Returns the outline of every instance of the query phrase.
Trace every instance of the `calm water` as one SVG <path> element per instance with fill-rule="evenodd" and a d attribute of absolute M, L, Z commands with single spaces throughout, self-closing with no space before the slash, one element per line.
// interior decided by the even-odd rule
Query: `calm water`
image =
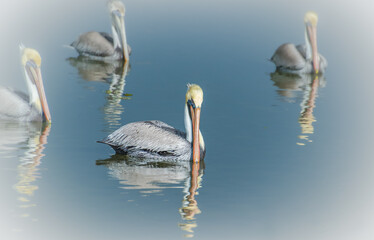
<path fill-rule="evenodd" d="M 19 61 L 18 46 L 20 42 L 39 50 L 43 58 L 42 69 L 44 83 L 53 121 L 51 126 L 35 124 L 0 123 L 0 185 L 1 239 L 183 239 L 187 237 L 204 239 L 373 239 L 374 209 L 373 119 L 374 115 L 372 67 L 374 33 L 370 30 L 374 21 L 372 1 L 356 1 L 352 4 L 339 1 L 170 1 L 130 0 L 125 2 L 127 9 L 126 24 L 128 40 L 133 50 L 130 66 L 106 65 L 77 59 L 75 52 L 62 46 L 73 41 L 79 34 L 89 30 L 110 31 L 110 24 L 104 1 L 22 1 L 0 2 L 1 52 L 1 84 L 26 91 Z M 207 156 L 200 166 L 192 166 L 188 163 L 137 162 L 114 154 L 110 148 L 95 142 L 127 122 L 145 120 L 161 120 L 183 130 L 184 96 L 188 82 L 200 84 L 204 91 L 201 127 L 207 147 Z M 303 16 L 308 9 L 319 13 L 318 40 L 319 50 L 330 62 L 325 76 L 297 78 L 273 73 L 275 67 L 267 60 L 282 42 L 302 43 L 304 39 Z"/>

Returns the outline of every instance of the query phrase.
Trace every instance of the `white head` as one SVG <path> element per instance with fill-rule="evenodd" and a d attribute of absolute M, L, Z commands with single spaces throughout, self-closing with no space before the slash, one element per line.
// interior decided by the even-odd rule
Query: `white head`
<path fill-rule="evenodd" d="M 125 61 L 129 61 L 129 54 L 128 50 L 127 43 L 125 28 L 125 24 L 124 20 L 125 14 L 125 8 L 124 4 L 120 1 L 116 0 L 112 0 L 108 2 L 108 10 L 109 10 L 112 22 L 112 30 L 114 43 L 114 47 L 120 47 L 123 52 L 123 57 Z"/>
<path fill-rule="evenodd" d="M 204 141 L 202 135 L 200 131 L 200 116 L 201 108 L 203 100 L 203 91 L 199 85 L 193 84 L 187 84 L 188 89 L 186 94 L 185 117 L 185 123 L 187 138 L 191 143 L 192 139 L 193 149 L 193 162 L 200 162 L 200 147 L 205 151 L 205 146 Z M 192 121 L 192 126 L 190 125 Z M 192 133 L 191 131 L 192 128 Z"/>
<path fill-rule="evenodd" d="M 49 122 L 51 121 L 51 117 L 44 90 L 40 67 L 41 67 L 41 59 L 40 55 L 36 50 L 29 48 L 25 48 L 24 46 L 20 46 L 21 56 L 21 62 L 24 69 L 25 76 L 28 88 L 29 94 L 30 103 L 36 108 L 41 115 L 44 113 L 45 119 Z"/>
<path fill-rule="evenodd" d="M 317 34 L 316 29 L 318 21 L 318 15 L 314 12 L 310 11 L 305 14 L 304 18 L 304 22 L 306 27 L 305 33 L 306 41 L 307 53 L 306 51 L 307 57 L 307 59 L 311 58 L 312 59 L 314 71 L 318 74 L 319 70 L 319 63 L 320 61 L 317 46 Z"/>

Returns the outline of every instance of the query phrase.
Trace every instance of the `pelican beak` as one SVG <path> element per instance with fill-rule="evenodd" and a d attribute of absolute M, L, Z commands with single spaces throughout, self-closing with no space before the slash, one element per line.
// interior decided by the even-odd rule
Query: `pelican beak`
<path fill-rule="evenodd" d="M 199 129 L 200 121 L 200 116 L 201 108 L 196 107 L 194 110 L 194 114 L 192 114 L 193 120 L 192 118 L 193 124 L 193 162 L 199 162 L 200 160 L 200 141 L 199 137 L 200 133 Z"/>
<path fill-rule="evenodd" d="M 33 62 L 28 62 L 26 65 L 26 71 L 29 78 L 35 85 L 37 89 L 42 108 L 45 118 L 47 122 L 51 122 L 51 117 L 46 97 L 44 89 L 40 68 L 36 66 Z"/>
<path fill-rule="evenodd" d="M 117 11 L 113 11 L 114 17 L 115 15 L 115 20 L 117 32 L 119 35 L 121 43 L 124 59 L 125 62 L 129 61 L 129 54 L 127 42 L 125 27 L 124 17 L 116 10 Z"/>
<path fill-rule="evenodd" d="M 319 70 L 319 56 L 317 46 L 317 36 L 316 26 L 310 25 L 308 25 L 307 28 L 308 34 L 309 36 L 309 40 L 311 44 L 312 51 L 312 55 L 313 67 L 316 74 L 318 74 Z"/>

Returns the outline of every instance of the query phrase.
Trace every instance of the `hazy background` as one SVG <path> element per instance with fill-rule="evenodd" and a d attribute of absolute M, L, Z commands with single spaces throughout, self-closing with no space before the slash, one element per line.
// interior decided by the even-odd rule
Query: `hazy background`
<path fill-rule="evenodd" d="M 157 169 L 131 168 L 123 165 L 97 166 L 97 160 L 109 159 L 113 152 L 110 148 L 95 142 L 114 130 L 106 120 L 108 116 L 106 111 L 108 82 L 87 82 L 66 59 L 78 55 L 74 51 L 62 46 L 72 42 L 79 34 L 92 30 L 110 32 L 110 24 L 105 1 L 80 0 L 48 1 L 21 1 L 0 1 L 0 47 L 1 85 L 27 91 L 19 62 L 19 43 L 37 49 L 42 57 L 42 72 L 53 123 L 40 160 L 36 161 L 29 151 L 35 148 L 33 141 L 38 138 L 38 127 L 1 125 L 0 145 L 1 237 L 5 239 L 149 239 L 182 239 L 184 235 L 191 234 L 197 239 L 372 239 L 374 219 L 374 172 L 372 139 L 374 131 L 371 121 L 374 117 L 372 68 L 374 33 L 371 29 L 374 22 L 372 1 L 213 1 L 126 1 L 126 26 L 128 41 L 133 50 L 130 73 L 126 77 L 125 93 L 131 94 L 131 100 L 122 100 L 117 120 L 119 126 L 133 121 L 158 119 L 183 130 L 183 104 L 187 82 L 198 83 L 204 90 L 201 129 L 207 146 L 206 165 L 199 194 L 196 198 L 201 212 L 189 223 L 197 225 L 190 234 L 177 225 L 184 222 L 179 213 L 189 172 L 188 166 L 162 169 L 150 181 L 158 186 L 158 192 L 149 193 L 149 189 L 132 189 L 132 185 L 141 185 L 140 179 L 128 182 L 134 172 L 139 171 L 147 177 Z M 314 112 L 314 133 L 308 135 L 311 142 L 300 140 L 301 127 L 298 121 L 303 97 L 306 93 L 305 86 L 292 91 L 293 97 L 282 96 L 269 75 L 275 67 L 267 60 L 282 42 L 304 43 L 303 16 L 308 9 L 319 13 L 318 38 L 319 50 L 329 62 L 324 85 L 319 87 Z M 157 179 L 165 177 L 175 182 L 158 183 Z M 16 187 L 25 185 L 22 181 L 26 182 L 28 194 Z M 34 165 L 28 163 L 33 158 Z"/>

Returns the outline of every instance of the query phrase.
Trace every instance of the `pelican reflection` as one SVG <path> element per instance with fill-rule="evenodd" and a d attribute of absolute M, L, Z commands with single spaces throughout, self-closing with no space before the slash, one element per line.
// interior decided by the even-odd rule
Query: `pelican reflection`
<path fill-rule="evenodd" d="M 196 199 L 197 191 L 201 186 L 204 168 L 204 161 L 193 163 L 189 161 L 161 161 L 157 160 L 132 158 L 128 156 L 119 154 L 114 154 L 111 158 L 104 160 L 97 160 L 95 165 L 103 165 L 107 167 L 110 176 L 119 181 L 122 189 L 133 190 L 137 190 L 144 196 L 149 196 L 153 194 L 161 194 L 164 189 L 177 188 L 181 188 L 184 194 L 182 202 L 182 207 L 179 209 L 183 222 L 179 224 L 180 228 L 187 232 L 186 237 L 193 237 L 193 229 L 197 227 L 195 215 L 201 213 Z"/>
<path fill-rule="evenodd" d="M 14 158 L 19 159 L 19 163 L 17 167 L 17 182 L 12 186 L 19 194 L 18 200 L 19 202 L 19 207 L 23 211 L 20 215 L 20 217 L 28 217 L 34 221 L 38 219 L 33 218 L 27 213 L 27 209 L 31 207 L 35 207 L 37 204 L 32 202 L 32 198 L 38 188 L 36 182 L 39 177 L 40 179 L 39 166 L 44 155 L 43 152 L 47 143 L 47 138 L 49 134 L 51 126 L 52 125 L 40 122 L 25 123 L 9 122 L 0 122 L 0 155 L 1 157 L 13 159 Z"/>
<path fill-rule="evenodd" d="M 277 92 L 282 98 L 288 102 L 292 102 L 296 101 L 301 92 L 301 110 L 298 121 L 300 125 L 301 129 L 301 135 L 299 135 L 300 142 L 297 142 L 298 145 L 305 145 L 305 142 L 313 142 L 309 138 L 310 135 L 314 133 L 314 128 L 313 124 L 316 120 L 313 114 L 313 112 L 316 106 L 315 102 L 318 95 L 318 87 L 325 87 L 326 83 L 325 79 L 323 75 L 311 75 L 307 74 L 303 75 L 297 75 L 277 72 L 271 73 L 271 79 L 278 88 Z"/>
<path fill-rule="evenodd" d="M 124 91 L 126 83 L 125 79 L 131 68 L 128 62 L 122 62 L 118 61 L 110 62 L 96 61 L 84 56 L 80 56 L 76 58 L 68 58 L 67 61 L 78 70 L 78 72 L 81 78 L 87 81 L 98 82 L 103 82 L 111 84 L 106 92 L 106 102 L 103 108 L 106 123 L 108 128 L 106 132 L 111 132 L 121 126 L 121 116 L 124 111 L 124 107 L 122 106 L 121 101 L 131 99 L 132 94 L 125 94 Z"/>
<path fill-rule="evenodd" d="M 162 192 L 162 189 L 169 188 L 182 188 L 182 182 L 189 177 L 188 176 L 190 169 L 190 163 L 187 161 L 180 162 L 168 161 L 156 161 L 145 159 L 132 158 L 125 155 L 117 154 L 111 156 L 109 159 L 96 161 L 96 165 L 103 165 L 107 167 L 109 171 L 109 175 L 116 179 L 118 179 L 121 185 L 121 188 L 126 189 L 139 190 L 142 194 L 157 193 Z"/>
<path fill-rule="evenodd" d="M 191 170 L 189 178 L 185 182 L 185 186 L 184 191 L 185 195 L 182 202 L 182 206 L 179 211 L 184 222 L 179 224 L 181 229 L 187 232 L 186 237 L 193 237 L 193 229 L 197 227 L 197 224 L 195 220 L 195 215 L 202 213 L 198 206 L 198 203 L 195 197 L 198 193 L 198 189 L 202 187 L 202 180 L 204 168 L 204 162 L 203 162 L 192 163 Z"/>

